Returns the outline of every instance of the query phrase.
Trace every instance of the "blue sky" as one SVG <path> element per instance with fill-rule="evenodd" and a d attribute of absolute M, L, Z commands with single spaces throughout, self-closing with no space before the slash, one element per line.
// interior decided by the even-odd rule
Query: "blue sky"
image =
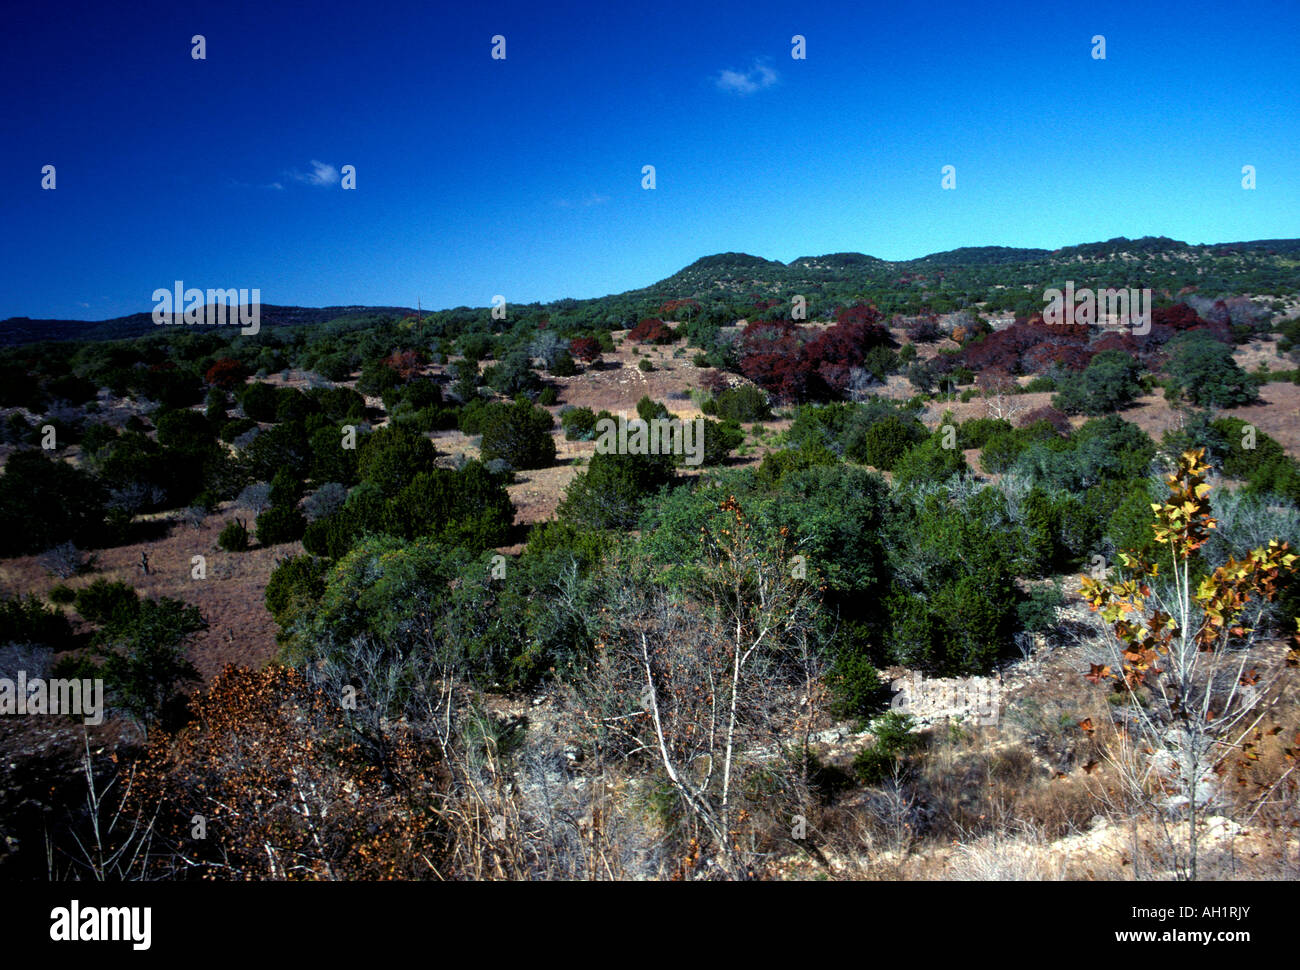
<path fill-rule="evenodd" d="M 1300 6 L 1292 0 L 1236 6 L 1220 3 L 809 3 L 494 4 L 274 2 L 199 4 L 31 4 L 10 10 L 0 41 L 0 315 L 97 319 L 150 309 L 155 287 L 260 287 L 265 303 L 453 306 L 597 296 L 651 284 L 703 255 L 734 250 L 781 260 L 847 250 L 898 260 L 965 245 L 1056 246 L 1151 233 L 1200 243 L 1300 235 Z M 345 163 L 356 166 L 356 190 L 342 190 L 335 174 Z M 57 189 L 41 190 L 41 167 L 56 165 Z M 957 189 L 940 189 L 942 166 L 956 166 Z M 1242 190 L 1241 167 L 1255 165 L 1258 188 Z M 792 35 L 806 37 L 806 60 L 791 59 Z M 506 60 L 490 58 L 494 34 L 506 36 Z M 1106 60 L 1090 57 L 1093 35 L 1106 36 Z M 192 35 L 205 35 L 206 60 L 191 58 Z M 642 165 L 656 166 L 656 189 L 642 189 Z"/>

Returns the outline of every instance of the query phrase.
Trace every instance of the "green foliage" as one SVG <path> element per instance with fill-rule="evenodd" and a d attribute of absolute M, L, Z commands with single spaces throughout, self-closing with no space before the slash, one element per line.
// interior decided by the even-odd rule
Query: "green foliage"
<path fill-rule="evenodd" d="M 224 422 L 221 426 L 219 436 L 223 442 L 231 443 L 246 432 L 258 426 L 257 422 L 250 418 L 237 418 Z"/>
<path fill-rule="evenodd" d="M 1166 396 L 1172 398 L 1181 397 L 1200 407 L 1226 408 L 1249 403 L 1257 397 L 1256 385 L 1236 363 L 1230 347 L 1201 332 L 1193 332 L 1177 338 L 1169 343 L 1170 359 L 1165 371 L 1168 376 Z"/>
<path fill-rule="evenodd" d="M 713 401 L 715 415 L 724 420 L 747 423 L 764 421 L 771 418 L 771 410 L 767 395 L 764 391 L 754 385 L 741 385 L 741 386 L 724 390 L 717 394 Z"/>
<path fill-rule="evenodd" d="M 884 598 L 885 615 L 884 656 L 887 661 L 942 675 L 984 673 L 1011 648 L 1017 621 L 1017 605 L 1024 599 L 1014 580 L 1026 557 L 1026 544 L 999 490 L 984 487 L 959 500 L 950 500 L 943 489 L 932 486 L 914 491 L 895 491 L 888 518 L 889 593 Z"/>
<path fill-rule="evenodd" d="M 328 569 L 329 561 L 309 555 L 301 555 L 282 560 L 271 573 L 266 586 L 265 601 L 269 612 L 282 627 L 288 626 L 294 616 L 318 602 L 324 591 L 324 577 Z"/>
<path fill-rule="evenodd" d="M 61 611 L 46 607 L 34 594 L 23 598 L 6 598 L 0 601 L 0 646 L 14 644 L 30 644 L 47 646 L 58 649 L 68 646 L 72 638 L 71 624 Z"/>
<path fill-rule="evenodd" d="M 578 474 L 571 482 L 557 511 L 558 518 L 574 525 L 600 529 L 635 527 L 644 500 L 673 479 L 673 458 L 669 455 L 638 455 L 597 452 L 593 455 L 587 471 Z"/>
<path fill-rule="evenodd" d="M 577 365 L 569 351 L 566 350 L 559 354 L 555 361 L 548 369 L 551 374 L 558 377 L 567 377 L 576 375 L 578 371 Z"/>
<path fill-rule="evenodd" d="M 100 625 L 112 623 L 117 619 L 132 616 L 138 607 L 138 595 L 135 589 L 127 583 L 99 578 L 76 593 L 75 601 L 78 612 L 89 622 Z"/>
<path fill-rule="evenodd" d="M 304 427 L 295 423 L 277 425 L 258 434 L 248 445 L 243 454 L 250 473 L 255 480 L 270 481 L 280 470 L 287 470 L 296 478 L 306 478 L 310 470 L 312 458 L 311 446 Z"/>
<path fill-rule="evenodd" d="M 894 467 L 895 482 L 902 485 L 930 482 L 941 482 L 956 474 L 967 472 L 969 468 L 961 451 L 956 448 L 944 448 L 942 434 L 935 434 L 904 454 Z"/>
<path fill-rule="evenodd" d="M 21 451 L 10 456 L 0 477 L 0 556 L 6 557 L 37 553 L 66 541 L 74 541 L 83 548 L 94 545 L 104 536 L 105 496 L 101 484 L 89 474 L 62 461 L 49 458 L 41 451 Z"/>
<path fill-rule="evenodd" d="M 302 497 L 304 489 L 301 481 L 293 476 L 288 469 L 282 468 L 275 473 L 270 482 L 271 486 L 269 498 L 272 505 L 295 506 Z"/>
<path fill-rule="evenodd" d="M 156 436 L 159 444 L 191 455 L 213 441 L 212 427 L 206 417 L 200 412 L 189 410 L 170 410 L 155 419 Z"/>
<path fill-rule="evenodd" d="M 1132 402 L 1140 391 L 1139 380 L 1141 366 L 1130 354 L 1121 350 L 1107 350 L 1097 354 L 1082 372 L 1063 372 L 1060 381 L 1060 389 L 1053 399 L 1053 406 L 1067 413 L 1101 415 L 1119 411 Z"/>
<path fill-rule="evenodd" d="M 670 413 L 663 403 L 654 401 L 646 394 L 636 404 L 637 415 L 640 419 L 648 422 L 657 418 L 667 418 L 671 417 Z"/>
<path fill-rule="evenodd" d="M 1032 586 L 1026 599 L 1017 605 L 1017 618 L 1019 627 L 1023 630 L 1037 632 L 1045 631 L 1056 626 L 1058 621 L 1057 610 L 1064 604 L 1064 594 L 1059 582 L 1054 580 L 1049 584 L 1043 584 Z"/>
<path fill-rule="evenodd" d="M 1277 441 L 1255 427 L 1234 416 L 1215 420 L 1210 426 L 1220 449 L 1217 455 L 1213 447 L 1208 448 L 1212 460 L 1221 463 L 1223 474 L 1247 481 L 1247 491 L 1251 494 L 1280 496 L 1293 503 L 1300 504 L 1300 463 L 1286 453 Z"/>
<path fill-rule="evenodd" d="M 914 721 L 910 715 L 890 710 L 871 724 L 874 742 L 859 752 L 854 759 L 854 772 L 864 784 L 875 784 L 889 778 L 898 762 L 914 751 L 919 745 L 919 738 L 914 733 Z"/>
<path fill-rule="evenodd" d="M 509 404 L 499 403 L 489 404 L 480 423 L 482 439 L 481 454 L 484 461 L 503 460 L 513 469 L 530 469 L 546 467 L 555 462 L 556 448 L 551 433 L 553 419 L 550 413 L 522 399 Z"/>
<path fill-rule="evenodd" d="M 385 506 L 384 527 L 389 534 L 410 537 L 431 537 L 452 545 L 462 545 L 476 552 L 508 542 L 515 510 L 505 487 L 505 477 L 489 472 L 481 462 L 474 461 L 459 469 L 436 468 L 418 475 Z"/>
<path fill-rule="evenodd" d="M 837 717 L 863 717 L 879 707 L 884 700 L 885 692 L 879 674 L 866 651 L 847 648 L 841 649 L 835 656 L 827 679 L 831 694 L 830 712 Z"/>
<path fill-rule="evenodd" d="M 357 482 L 359 474 L 358 448 L 344 448 L 344 430 L 340 427 L 322 427 L 311 434 L 308 443 L 310 454 L 309 477 L 315 483 L 338 482 L 344 485 L 351 485 Z"/>
<path fill-rule="evenodd" d="M 846 448 L 846 456 L 879 469 L 892 471 L 909 451 L 926 439 L 927 433 L 925 426 L 915 419 L 905 419 L 896 415 L 890 414 L 867 426 L 860 436 L 852 439 Z"/>
<path fill-rule="evenodd" d="M 264 547 L 299 540 L 306 529 L 306 518 L 296 507 L 287 505 L 273 505 L 256 517 L 256 532 L 259 543 Z"/>
<path fill-rule="evenodd" d="M 702 464 L 706 466 L 722 464 L 732 452 L 743 443 L 745 436 L 739 425 L 731 421 L 718 422 L 703 418 L 703 445 Z"/>
<path fill-rule="evenodd" d="M 388 366 L 381 358 L 373 358 L 363 364 L 356 386 L 357 390 L 364 395 L 381 397 L 388 391 L 394 388 L 401 383 L 401 377 L 393 368 Z"/>
<path fill-rule="evenodd" d="M 308 392 L 308 396 L 316 403 L 319 410 L 329 421 L 337 423 L 358 423 L 366 418 L 364 396 L 349 387 L 335 387 L 333 388 L 315 388 Z M 426 379 L 412 381 L 408 388 L 406 399 L 433 403 L 435 397 L 439 403 L 442 395 L 436 384 Z"/>
<path fill-rule="evenodd" d="M 552 520 L 535 524 L 529 531 L 525 553 L 525 557 L 542 557 L 559 552 L 567 553 L 585 570 L 599 566 L 617 543 L 617 537 L 610 533 L 576 526 L 569 523 Z"/>
<path fill-rule="evenodd" d="M 376 483 L 387 497 L 397 494 L 420 474 L 434 470 L 437 453 L 431 441 L 419 433 L 400 425 L 389 425 L 365 437 L 358 447 L 358 469 L 361 479 Z"/>
<path fill-rule="evenodd" d="M 566 440 L 575 441 L 585 441 L 592 440 L 596 434 L 596 427 L 599 416 L 588 407 L 572 407 L 561 410 L 560 417 L 561 425 L 565 433 Z M 613 418 L 608 412 L 602 412 L 601 416 Z"/>
<path fill-rule="evenodd" d="M 250 541 L 249 531 L 244 523 L 239 520 L 233 520 L 226 523 L 217 537 L 218 546 L 225 551 L 234 552 L 246 551 L 249 547 Z"/>
<path fill-rule="evenodd" d="M 239 403 L 247 417 L 258 422 L 268 423 L 276 421 L 277 392 L 274 386 L 261 382 L 252 382 L 245 386 L 239 396 Z"/>
<path fill-rule="evenodd" d="M 395 495 L 387 496 L 377 483 L 366 481 L 352 491 L 342 508 L 309 524 L 302 536 L 304 548 L 311 554 L 331 559 L 342 558 L 363 536 L 383 534 L 409 539 L 425 537 L 451 545 L 462 545 L 476 552 L 508 542 L 515 510 L 506 491 L 504 477 L 489 472 L 481 462 L 473 461 L 458 469 L 435 468 L 419 473 Z"/>
<path fill-rule="evenodd" d="M 767 487 L 772 488 L 778 485 L 787 475 L 810 467 L 840 464 L 836 455 L 823 445 L 812 443 L 806 443 L 797 448 L 786 449 L 766 454 L 756 473 L 757 481 Z"/>
<path fill-rule="evenodd" d="M 536 395 L 542 388 L 542 382 L 537 373 L 532 370 L 531 359 L 525 350 L 510 352 L 501 362 L 484 370 L 483 375 L 484 382 L 504 396 L 513 398 L 521 394 Z"/>
<path fill-rule="evenodd" d="M 957 427 L 957 435 L 958 447 L 964 450 L 969 449 L 984 448 L 994 435 L 1011 433 L 1015 430 L 1007 420 L 988 417 L 971 419 L 963 422 Z"/>
<path fill-rule="evenodd" d="M 117 612 L 96 636 L 96 649 L 105 659 L 102 670 L 108 692 L 114 703 L 145 726 L 161 721 L 168 727 L 175 727 L 184 718 L 185 700 L 180 687 L 198 679 L 197 671 L 183 654 L 184 643 L 193 634 L 207 627 L 197 608 L 178 600 L 165 598 L 139 600 L 135 609 Z"/>
<path fill-rule="evenodd" d="M 1068 439 L 1059 438 L 1052 432 L 1044 432 L 1044 436 L 1028 445 L 1015 463 L 1015 469 L 1033 480 L 1072 492 L 1081 492 L 1101 482 L 1144 479 L 1156 452 L 1155 444 L 1139 427 L 1114 415 L 1089 420 Z M 1021 429 L 1022 436 L 1032 429 Z"/>

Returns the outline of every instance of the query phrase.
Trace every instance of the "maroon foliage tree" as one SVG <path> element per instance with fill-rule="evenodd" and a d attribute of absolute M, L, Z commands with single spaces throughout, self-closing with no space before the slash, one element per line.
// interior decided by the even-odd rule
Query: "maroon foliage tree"
<path fill-rule="evenodd" d="M 1061 411 L 1048 405 L 1024 412 L 1017 417 L 1016 424 L 1020 427 L 1025 427 L 1045 420 L 1054 427 L 1059 434 L 1067 434 L 1071 427 L 1068 417 Z"/>
<path fill-rule="evenodd" d="M 577 337 L 570 342 L 570 351 L 572 356 L 589 364 L 597 362 L 601 357 L 602 353 L 599 340 L 589 337 Z"/>
<path fill-rule="evenodd" d="M 663 320 L 656 318 L 647 318 L 642 320 L 628 332 L 627 339 L 640 343 L 663 344 L 671 343 L 678 338 L 675 331 L 666 325 Z"/>
<path fill-rule="evenodd" d="M 248 375 L 248 370 L 242 363 L 232 358 L 221 358 L 212 364 L 205 374 L 205 380 L 209 385 L 227 390 L 243 384 Z"/>
<path fill-rule="evenodd" d="M 779 398 L 789 401 L 802 401 L 808 398 L 810 373 L 803 352 L 803 341 L 800 328 L 790 321 L 755 321 L 747 325 L 739 340 L 740 368 L 745 376 Z"/>

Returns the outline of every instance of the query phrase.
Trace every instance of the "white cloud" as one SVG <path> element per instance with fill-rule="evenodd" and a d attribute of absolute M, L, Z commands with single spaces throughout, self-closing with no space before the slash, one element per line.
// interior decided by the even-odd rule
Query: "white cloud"
<path fill-rule="evenodd" d="M 717 88 L 727 92 L 742 95 L 749 95 L 775 85 L 779 79 L 776 71 L 761 61 L 756 61 L 748 71 L 741 72 L 725 69 L 720 72 L 716 79 Z"/>
<path fill-rule="evenodd" d="M 584 198 L 577 200 L 561 199 L 557 201 L 556 205 L 561 208 L 585 208 L 603 204 L 609 201 L 609 196 L 592 193 Z"/>
<path fill-rule="evenodd" d="M 316 186 L 337 186 L 340 182 L 341 177 L 339 169 L 332 165 L 313 159 L 311 161 L 312 171 L 307 173 L 296 171 L 290 172 L 289 176 L 297 181 Z M 274 183 L 274 187 L 280 187 L 278 183 Z"/>
<path fill-rule="evenodd" d="M 283 190 L 283 184 L 278 181 L 270 183 L 261 183 L 255 184 L 233 179 L 230 179 L 230 184 L 242 188 Z"/>

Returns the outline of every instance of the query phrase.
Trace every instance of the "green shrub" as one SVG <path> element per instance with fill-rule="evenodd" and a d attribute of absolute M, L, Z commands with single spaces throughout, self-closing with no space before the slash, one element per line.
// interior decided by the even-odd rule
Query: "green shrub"
<path fill-rule="evenodd" d="M 890 777 L 896 764 L 919 747 L 919 738 L 913 733 L 914 721 L 910 715 L 891 710 L 880 717 L 870 726 L 875 739 L 871 745 L 863 749 L 855 756 L 853 765 L 856 775 L 864 784 L 875 784 Z"/>
<path fill-rule="evenodd" d="M 638 362 L 638 369 L 643 372 L 653 372 L 655 368 L 651 361 L 646 358 L 641 358 Z"/>
<path fill-rule="evenodd" d="M 272 478 L 269 499 L 272 505 L 295 506 L 304 493 L 303 483 L 298 479 L 287 469 L 279 469 Z"/>
<path fill-rule="evenodd" d="M 205 628 L 206 624 L 197 608 L 174 599 L 142 600 L 130 614 L 118 614 L 96 635 L 96 650 L 106 658 L 102 668 L 107 690 L 115 703 L 142 724 L 149 725 L 161 721 L 165 727 L 174 728 L 185 719 L 186 702 L 180 686 L 198 679 L 196 670 L 181 651 L 187 638 Z"/>
<path fill-rule="evenodd" d="M 358 448 L 358 472 L 361 479 L 375 482 L 387 496 L 394 495 L 407 485 L 419 474 L 430 471 L 434 468 L 437 453 L 431 441 L 418 432 L 405 426 L 390 424 L 366 436 Z"/>
<path fill-rule="evenodd" d="M 1054 580 L 1051 584 L 1034 586 L 1029 590 L 1028 597 L 1017 605 L 1017 615 L 1018 625 L 1022 630 L 1040 632 L 1048 630 L 1056 626 L 1058 622 L 1057 610 L 1064 604 L 1064 594 L 1059 582 Z"/>
<path fill-rule="evenodd" d="M 770 404 L 766 393 L 759 388 L 751 385 L 742 386 L 721 391 L 713 400 L 715 414 L 721 419 L 747 423 L 764 421 L 771 418 Z"/>
<path fill-rule="evenodd" d="M 839 651 L 835 657 L 828 680 L 832 695 L 831 712 L 836 717 L 864 717 L 878 707 L 884 699 L 884 690 L 878 672 L 865 651 L 846 648 Z"/>
<path fill-rule="evenodd" d="M 217 541 L 220 548 L 230 552 L 239 552 L 246 551 L 249 547 L 250 542 L 248 529 L 241 520 L 236 519 L 227 523 L 220 532 Z"/>
<path fill-rule="evenodd" d="M 488 402 L 479 396 L 475 395 L 464 404 L 459 413 L 458 420 L 458 428 L 463 434 L 474 436 L 481 433 L 481 422 L 487 412 Z"/>
<path fill-rule="evenodd" d="M 743 443 L 745 436 L 739 425 L 731 421 L 719 422 L 703 419 L 703 441 L 702 464 L 706 466 L 721 464 L 738 447 Z"/>
<path fill-rule="evenodd" d="M 353 484 L 358 480 L 359 472 L 358 448 L 344 448 L 345 434 L 342 426 L 322 427 L 312 433 L 308 441 L 310 455 L 309 476 L 314 483 L 337 482 L 347 486 Z M 365 441 L 360 435 L 354 443 L 359 446 Z"/>
<path fill-rule="evenodd" d="M 999 434 L 1013 433 L 1014 429 L 1007 420 L 988 417 L 967 420 L 959 425 L 957 431 L 958 447 L 964 450 L 971 449 L 984 448 L 992 436 Z"/>
<path fill-rule="evenodd" d="M 560 414 L 560 421 L 565 433 L 566 439 L 572 441 L 585 441 L 592 440 L 595 436 L 598 417 L 590 408 L 583 407 L 565 408 Z"/>
<path fill-rule="evenodd" d="M 1213 421 L 1210 428 L 1220 446 L 1223 474 L 1247 481 L 1247 491 L 1252 494 L 1274 494 L 1293 502 L 1300 502 L 1300 466 L 1282 447 L 1277 441 L 1258 429 L 1235 417 L 1228 417 Z M 1210 448 L 1211 461 L 1218 457 Z"/>
<path fill-rule="evenodd" d="M 59 610 L 48 607 L 32 594 L 26 597 L 0 600 L 0 646 L 12 644 L 32 644 L 60 648 L 68 646 L 72 638 L 72 627 L 66 616 Z"/>
<path fill-rule="evenodd" d="M 67 605 L 71 604 L 75 601 L 76 595 L 75 591 L 71 588 L 63 584 L 58 584 L 51 588 L 49 592 L 48 597 L 51 603 L 59 605 Z"/>
<path fill-rule="evenodd" d="M 1142 367 L 1130 354 L 1121 350 L 1106 350 L 1097 354 L 1083 371 L 1062 374 L 1060 391 L 1053 397 L 1053 406 L 1067 413 L 1078 413 L 1090 415 L 1104 415 L 1120 410 L 1132 402 L 1140 389 L 1138 378 Z"/>
<path fill-rule="evenodd" d="M 263 546 L 269 546 L 295 541 L 301 538 L 307 525 L 305 517 L 296 507 L 285 505 L 273 505 L 256 517 L 256 532 L 259 543 Z"/>
<path fill-rule="evenodd" d="M 133 614 L 138 605 L 138 595 L 135 589 L 127 583 L 100 578 L 78 591 L 75 595 L 76 608 L 83 618 L 92 623 L 103 625 L 113 622 L 115 619 Z"/>
<path fill-rule="evenodd" d="M 553 365 L 549 368 L 549 372 L 554 376 L 563 377 L 574 376 L 579 372 L 576 363 L 568 350 L 560 354 Z"/>
<path fill-rule="evenodd" d="M 282 627 L 287 626 L 291 615 L 318 602 L 324 591 L 324 576 L 328 568 L 328 561 L 309 555 L 301 555 L 282 560 L 273 570 L 268 580 L 265 593 L 266 606 L 273 617 Z"/>
<path fill-rule="evenodd" d="M 231 443 L 248 431 L 258 426 L 257 422 L 250 418 L 236 418 L 222 424 L 219 435 L 222 442 Z"/>
<path fill-rule="evenodd" d="M 619 454 L 596 451 L 586 472 L 579 473 L 570 483 L 556 513 L 560 519 L 577 527 L 604 529 L 635 527 L 644 500 L 674 478 L 673 456 Z"/>
<path fill-rule="evenodd" d="M 521 350 L 511 352 L 499 363 L 484 370 L 483 375 L 484 382 L 501 394 L 513 398 L 520 394 L 532 394 L 540 391 L 542 386 L 541 378 L 532 370 L 531 359 L 527 352 Z"/>
<path fill-rule="evenodd" d="M 963 472 L 969 468 L 960 449 L 943 447 L 941 434 L 935 434 L 910 450 L 899 459 L 894 468 L 895 483 L 904 484 L 926 482 L 943 482 L 953 475 Z"/>
<path fill-rule="evenodd" d="M 825 465 L 839 465 L 839 460 L 833 452 L 821 445 L 807 443 L 798 448 L 788 449 L 767 453 L 755 474 L 757 482 L 769 488 L 774 488 L 787 476 L 808 468 Z"/>
<path fill-rule="evenodd" d="M 481 421 L 481 453 L 483 461 L 504 460 L 513 469 L 530 469 L 546 467 L 554 463 L 557 449 L 551 433 L 553 418 L 546 410 L 534 406 L 525 399 L 510 404 L 496 403 L 489 405 Z"/>
<path fill-rule="evenodd" d="M 846 449 L 846 456 L 882 470 L 894 470 L 900 461 L 907 453 L 926 439 L 928 433 L 923 425 L 914 419 L 905 419 L 891 413 L 868 426 L 858 439 L 852 442 Z"/>
<path fill-rule="evenodd" d="M 1199 331 L 1176 338 L 1169 343 L 1170 359 L 1165 369 L 1168 379 L 1166 396 L 1173 399 L 1181 396 L 1197 406 L 1223 408 L 1249 403 L 1257 398 L 1256 385 L 1236 363 L 1230 347 Z"/>
<path fill-rule="evenodd" d="M 239 404 L 248 418 L 258 422 L 268 423 L 276 421 L 277 392 L 275 387 L 262 382 L 252 382 L 244 387 L 239 396 Z"/>

